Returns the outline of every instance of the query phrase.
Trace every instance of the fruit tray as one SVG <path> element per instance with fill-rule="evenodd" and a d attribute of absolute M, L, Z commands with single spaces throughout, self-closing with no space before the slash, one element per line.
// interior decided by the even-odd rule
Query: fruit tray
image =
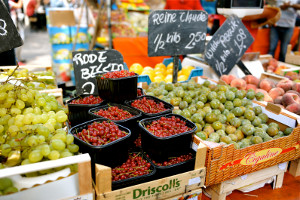
<path fill-rule="evenodd" d="M 292 133 L 290 135 L 282 137 L 258 144 L 253 145 L 240 149 L 235 149 L 233 144 L 227 145 L 226 146 L 211 142 L 203 141 L 195 135 L 194 142 L 196 145 L 201 144 L 207 145 L 206 167 L 207 167 L 206 175 L 207 173 L 205 185 L 208 186 L 212 185 L 240 176 L 285 162 L 294 160 L 300 157 L 300 150 L 299 146 L 300 142 L 300 127 L 297 121 L 297 118 L 288 114 L 284 111 L 281 111 L 280 114 L 275 114 L 275 111 L 266 109 L 269 108 L 260 102 L 252 101 L 263 108 L 263 112 L 267 114 L 269 118 L 269 122 L 276 122 L 279 126 L 281 130 L 283 130 L 288 127 L 294 128 Z"/>
<path fill-rule="evenodd" d="M 158 113 L 147 113 L 142 111 L 143 110 L 137 109 L 140 110 L 142 112 L 143 118 L 148 117 L 152 117 L 162 115 L 168 114 L 173 112 L 171 111 L 174 109 L 173 105 L 170 104 L 153 96 L 145 95 L 143 96 L 138 97 L 133 100 L 129 100 L 125 101 L 125 104 L 132 107 L 131 104 L 135 100 L 139 100 L 145 97 L 147 99 L 149 99 L 155 101 L 157 103 L 163 102 L 161 103 L 163 103 L 166 110 Z"/>
<path fill-rule="evenodd" d="M 139 125 L 141 129 L 141 133 L 142 149 L 153 159 L 160 162 L 165 160 L 170 157 L 174 157 L 179 156 L 185 153 L 189 152 L 192 144 L 192 140 L 193 134 L 197 129 L 196 125 L 192 122 L 180 115 L 174 114 L 167 114 L 169 115 L 158 116 L 150 118 L 146 118 L 140 121 Z M 159 137 L 154 135 L 145 128 L 149 124 L 163 117 L 170 118 L 174 116 L 185 122 L 187 127 L 191 128 L 191 130 L 178 134 L 166 137 Z"/>
<path fill-rule="evenodd" d="M 131 76 L 120 78 L 104 78 L 101 76 L 105 73 L 101 73 L 96 75 L 98 90 L 98 94 L 104 99 L 110 101 L 108 102 L 121 103 L 125 101 L 125 100 L 129 100 L 134 99 L 137 97 L 137 86 L 138 74 Z"/>
<path fill-rule="evenodd" d="M 135 115 L 132 117 L 127 119 L 119 120 L 110 120 L 112 121 L 125 127 L 130 129 L 131 133 L 131 136 L 133 140 L 137 138 L 138 136 L 139 128 L 138 121 L 141 117 L 141 115 L 142 115 L 140 111 L 132 107 L 131 107 L 124 105 L 113 103 L 107 103 L 109 104 L 90 109 L 88 112 L 94 119 L 101 118 L 109 119 L 95 114 L 95 112 L 99 111 L 101 109 L 107 110 L 109 107 L 114 106 L 118 107 L 120 109 L 127 111 L 133 115 Z"/>
<path fill-rule="evenodd" d="M 88 111 L 92 108 L 102 105 L 103 105 L 107 102 L 103 101 L 101 103 L 95 104 L 71 104 L 71 103 L 73 100 L 85 97 L 90 95 L 81 95 L 71 99 L 67 102 L 67 105 L 69 110 L 69 114 L 68 118 L 72 127 L 79 124 L 83 123 L 89 120 L 93 119 L 91 115 L 88 114 Z"/>
<path fill-rule="evenodd" d="M 146 182 L 153 180 L 156 173 L 156 169 L 152 163 L 145 158 L 147 157 L 141 152 L 134 152 L 137 153 L 142 154 L 142 158 L 146 159 L 148 161 L 151 165 L 150 169 L 151 171 L 150 173 L 145 175 L 139 176 L 134 177 L 122 180 L 114 181 L 112 183 L 112 189 L 114 190 L 123 188 L 128 187 L 134 185 L 135 185 Z"/>
<path fill-rule="evenodd" d="M 146 199 L 150 200 L 163 199 L 170 199 L 172 197 L 184 195 L 187 191 L 193 191 L 202 187 L 204 183 L 205 179 L 205 169 L 204 165 L 205 163 L 206 149 L 205 145 L 201 144 L 197 148 L 195 163 L 193 170 L 156 180 L 139 184 L 124 188 L 116 190 L 112 190 L 112 183 L 111 168 L 103 165 L 96 165 L 96 184 L 95 188 L 97 200 L 104 200 L 127 199 Z"/>
<path fill-rule="evenodd" d="M 124 132 L 129 133 L 125 136 L 109 143 L 103 145 L 97 146 L 95 146 L 82 140 L 77 137 L 77 133 L 81 132 L 83 129 L 87 129 L 89 125 L 93 123 L 94 122 L 98 122 L 109 121 L 106 119 L 101 118 L 103 119 L 98 118 L 98 119 L 91 120 L 81 124 L 75 126 L 71 128 L 69 132 L 74 135 L 74 136 L 75 141 L 73 142 L 79 146 L 80 152 L 85 153 L 89 153 L 91 157 L 92 165 L 94 167 L 94 163 L 98 163 L 113 167 L 117 166 L 123 163 L 127 160 L 128 156 L 129 140 L 131 135 L 131 131 L 129 129 L 122 126 L 118 124 L 116 124 L 119 128 L 122 131 L 126 131 Z"/>

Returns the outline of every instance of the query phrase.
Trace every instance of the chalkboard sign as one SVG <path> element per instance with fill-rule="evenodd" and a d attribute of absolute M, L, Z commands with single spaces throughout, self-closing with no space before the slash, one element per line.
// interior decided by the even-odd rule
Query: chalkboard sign
<path fill-rule="evenodd" d="M 0 1 L 0 53 L 6 51 L 10 50 L 16 47 L 23 45 L 23 41 L 18 32 L 16 27 L 13 22 L 9 13 L 3 1 L 1 0 Z"/>
<path fill-rule="evenodd" d="M 123 57 L 119 51 L 113 50 L 108 50 L 104 51 L 76 51 L 72 52 L 73 58 L 72 60 L 73 62 L 74 71 L 76 86 L 77 95 L 86 94 L 98 94 L 97 83 L 96 78 L 96 74 L 106 72 L 123 70 L 124 68 Z"/>
<path fill-rule="evenodd" d="M 233 15 L 229 17 L 224 23 L 217 31 L 212 38 L 208 43 L 205 52 L 205 58 L 206 62 L 210 65 L 219 76 L 223 74 L 227 74 L 231 71 L 234 66 L 240 59 L 251 44 L 253 43 L 254 39 L 243 24 L 241 20 L 237 16 Z"/>
<path fill-rule="evenodd" d="M 164 56 L 169 55 L 174 56 L 190 54 L 196 53 L 200 53 L 204 52 L 207 28 L 207 23 L 208 15 L 205 11 L 191 10 L 158 10 L 150 13 L 148 20 L 148 56 Z"/>

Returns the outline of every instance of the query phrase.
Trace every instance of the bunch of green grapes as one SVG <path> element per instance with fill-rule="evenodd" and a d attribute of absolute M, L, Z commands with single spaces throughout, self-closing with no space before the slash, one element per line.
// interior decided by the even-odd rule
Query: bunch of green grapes
<path fill-rule="evenodd" d="M 17 188 L 13 186 L 13 184 L 12 180 L 6 177 L 4 178 L 0 178 L 0 196 L 2 195 L 6 195 L 11 194 L 19 191 L 18 190 Z"/>
<path fill-rule="evenodd" d="M 67 131 L 63 128 L 64 124 L 67 120 L 67 109 L 58 103 L 54 96 L 50 96 L 45 93 L 40 93 L 37 91 L 26 87 L 16 86 L 9 83 L 0 84 L 0 163 L 2 161 L 0 168 L 22 164 L 22 165 L 27 164 L 34 163 L 46 160 L 53 160 L 74 155 L 78 152 L 79 148 L 76 144 L 73 144 L 74 139 L 73 135 L 67 133 Z M 10 159 L 15 157 L 14 162 Z"/>

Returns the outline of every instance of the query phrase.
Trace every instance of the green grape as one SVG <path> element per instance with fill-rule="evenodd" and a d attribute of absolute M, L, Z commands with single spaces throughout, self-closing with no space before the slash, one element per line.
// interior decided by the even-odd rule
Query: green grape
<path fill-rule="evenodd" d="M 30 152 L 28 157 L 30 162 L 34 163 L 37 162 L 41 161 L 43 157 L 43 156 L 40 150 L 34 150 Z"/>
<path fill-rule="evenodd" d="M 10 84 L 6 84 L 6 88 L 5 89 L 9 91 L 13 90 L 14 89 L 14 85 Z"/>
<path fill-rule="evenodd" d="M 46 157 L 47 156 L 50 154 L 50 149 L 49 145 L 43 145 L 41 149 L 41 151 L 42 155 Z"/>
<path fill-rule="evenodd" d="M 43 107 L 43 109 L 46 113 L 47 112 L 51 111 L 51 105 L 47 104 Z"/>
<path fill-rule="evenodd" d="M 0 95 L 0 100 L 5 100 L 7 97 L 7 93 L 5 92 L 1 92 Z"/>
<path fill-rule="evenodd" d="M 4 177 L 6 178 L 1 178 L 0 181 L 0 190 L 4 190 L 8 188 L 13 186 L 12 180 L 8 178 Z"/>
<path fill-rule="evenodd" d="M 56 123 L 56 120 L 53 118 L 51 118 L 49 119 L 48 120 L 46 123 L 48 123 L 52 125 L 54 127 Z"/>
<path fill-rule="evenodd" d="M 38 141 L 38 143 L 41 144 L 45 142 L 45 136 L 41 135 L 39 135 L 38 137 L 37 135 Z"/>
<path fill-rule="evenodd" d="M 25 108 L 23 111 L 23 115 L 30 114 L 28 113 L 33 113 L 34 111 L 32 107 L 27 107 L 29 108 Z"/>
<path fill-rule="evenodd" d="M 45 137 L 46 138 L 47 138 L 50 132 L 48 128 L 44 126 L 39 126 L 36 130 L 38 134 Z"/>
<path fill-rule="evenodd" d="M 7 109 L 5 108 L 0 108 L 0 117 L 2 117 L 6 115 L 7 113 Z"/>
<path fill-rule="evenodd" d="M 0 125 L 0 133 L 1 135 L 4 131 L 4 126 L 2 125 Z"/>
<path fill-rule="evenodd" d="M 56 118 L 58 122 L 63 122 L 67 121 L 67 117 L 68 118 L 66 114 L 65 115 L 64 111 L 58 111 L 56 114 Z"/>
<path fill-rule="evenodd" d="M 31 136 L 29 136 L 28 141 L 27 140 L 28 145 L 32 147 L 37 145 L 38 144 L 38 140 L 37 136 L 33 135 Z"/>
<path fill-rule="evenodd" d="M 56 113 L 53 111 L 49 111 L 47 114 L 50 120 L 50 118 L 56 119 Z"/>
<path fill-rule="evenodd" d="M 68 145 L 72 144 L 74 140 L 74 136 L 70 134 L 67 134 L 66 139 L 66 144 Z"/>
<path fill-rule="evenodd" d="M 12 150 L 10 145 L 5 143 L 1 145 L 1 152 L 3 156 L 7 157 L 11 151 Z"/>
<path fill-rule="evenodd" d="M 10 98 L 15 98 L 16 94 L 14 91 L 9 91 L 7 95 L 9 99 Z"/>
<path fill-rule="evenodd" d="M 75 144 L 69 144 L 67 147 L 71 153 L 77 153 L 79 150 L 79 146 Z"/>
<path fill-rule="evenodd" d="M 25 113 L 23 120 L 23 124 L 29 125 L 30 123 L 31 125 L 34 115 L 31 113 L 27 113 L 26 115 Z"/>
<path fill-rule="evenodd" d="M 16 135 L 19 130 L 19 127 L 15 125 L 11 125 L 9 126 L 7 131 L 11 134 L 13 134 L 10 136 L 12 136 Z"/>
<path fill-rule="evenodd" d="M 58 104 L 56 100 L 54 101 L 52 101 L 48 104 L 51 106 L 51 110 L 56 111 L 58 108 Z"/>
<path fill-rule="evenodd" d="M 49 159 L 52 160 L 56 160 L 60 158 L 60 153 L 58 151 L 54 150 L 52 150 L 48 156 Z"/>
<path fill-rule="evenodd" d="M 21 158 L 24 159 L 28 159 L 29 153 L 30 153 L 30 149 L 28 148 L 27 148 L 23 150 L 21 154 Z M 27 139 L 24 139 L 24 140 L 26 143 L 23 144 L 25 145 L 23 145 L 21 146 L 27 145 L 26 146 L 28 146 L 27 143 L 27 140 Z M 21 143 L 22 144 L 22 141 Z"/>
<path fill-rule="evenodd" d="M 70 152 L 63 152 L 60 154 L 60 158 L 63 158 L 72 156 L 74 155 Z"/>
<path fill-rule="evenodd" d="M 39 107 L 35 107 L 34 110 L 34 114 L 39 115 L 43 114 L 42 113 L 40 108 Z"/>
<path fill-rule="evenodd" d="M 59 129 L 63 127 L 63 123 L 61 123 L 57 122 L 54 127 L 55 129 Z"/>
<path fill-rule="evenodd" d="M 13 108 L 15 107 L 11 108 L 10 113 L 13 115 L 20 115 L 21 114 L 21 110 L 18 108 Z"/>
<path fill-rule="evenodd" d="M 25 105 L 24 101 L 23 101 L 19 99 L 17 99 L 15 104 L 18 109 L 22 109 L 26 106 Z"/>
<path fill-rule="evenodd" d="M 47 122 L 49 118 L 47 114 L 45 113 L 44 113 L 39 117 L 41 117 L 41 121 L 42 123 L 46 123 Z"/>
<path fill-rule="evenodd" d="M 27 94 L 21 94 L 20 97 L 21 100 L 24 101 L 28 101 L 28 99 L 29 99 Z"/>
<path fill-rule="evenodd" d="M 20 148 L 20 142 L 14 139 L 12 139 L 7 143 L 14 149 Z"/>
<path fill-rule="evenodd" d="M 7 188 L 3 191 L 4 196 L 5 195 L 6 195 L 18 192 L 18 189 L 16 187 L 12 186 Z"/>
<path fill-rule="evenodd" d="M 50 142 L 53 136 L 53 135 L 54 134 L 50 133 L 47 138 L 46 141 L 49 142 Z M 51 147 L 52 147 L 51 143 L 50 146 Z"/>
<path fill-rule="evenodd" d="M 37 103 L 40 107 L 44 107 L 46 104 L 46 100 L 43 98 L 41 97 L 37 99 Z"/>
<path fill-rule="evenodd" d="M 60 151 L 64 150 L 66 146 L 64 142 L 62 140 L 58 139 L 52 139 L 51 142 L 51 144 L 55 150 L 59 150 Z"/>
<path fill-rule="evenodd" d="M 32 124 L 37 124 L 41 123 L 41 119 L 40 115 L 34 115 L 32 120 Z"/>
<path fill-rule="evenodd" d="M 27 94 L 27 102 L 33 102 L 34 99 L 33 94 L 31 91 L 28 91 Z"/>
<path fill-rule="evenodd" d="M 6 98 L 6 102 L 10 104 L 16 103 L 15 102 L 15 98 L 11 97 L 7 97 L 9 98 Z"/>
<path fill-rule="evenodd" d="M 66 142 L 67 137 L 66 134 L 67 133 L 59 133 L 55 134 L 52 138 L 53 139 L 59 139 L 64 142 Z"/>

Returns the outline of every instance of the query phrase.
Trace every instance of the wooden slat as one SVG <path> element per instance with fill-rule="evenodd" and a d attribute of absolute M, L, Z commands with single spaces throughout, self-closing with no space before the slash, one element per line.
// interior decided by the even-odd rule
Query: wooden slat
<path fill-rule="evenodd" d="M 205 145 L 202 143 L 200 143 L 197 150 L 195 165 L 194 169 L 199 169 L 203 167 L 205 167 L 206 155 L 207 149 L 206 145 Z"/>
<path fill-rule="evenodd" d="M 111 192 L 112 188 L 112 181 L 111 172 L 111 168 L 103 165 L 96 164 L 95 166 L 96 168 L 96 192 L 99 193 L 104 193 Z"/>
<path fill-rule="evenodd" d="M 92 193 L 93 191 L 92 183 L 91 168 L 91 163 L 90 161 L 88 162 L 78 163 L 78 171 L 79 189 L 80 195 L 86 194 L 88 193 Z"/>
<path fill-rule="evenodd" d="M 296 177 L 296 176 L 300 176 L 300 159 L 296 159 L 298 160 L 294 160 L 290 162 L 290 166 L 289 171 L 290 174 Z"/>

